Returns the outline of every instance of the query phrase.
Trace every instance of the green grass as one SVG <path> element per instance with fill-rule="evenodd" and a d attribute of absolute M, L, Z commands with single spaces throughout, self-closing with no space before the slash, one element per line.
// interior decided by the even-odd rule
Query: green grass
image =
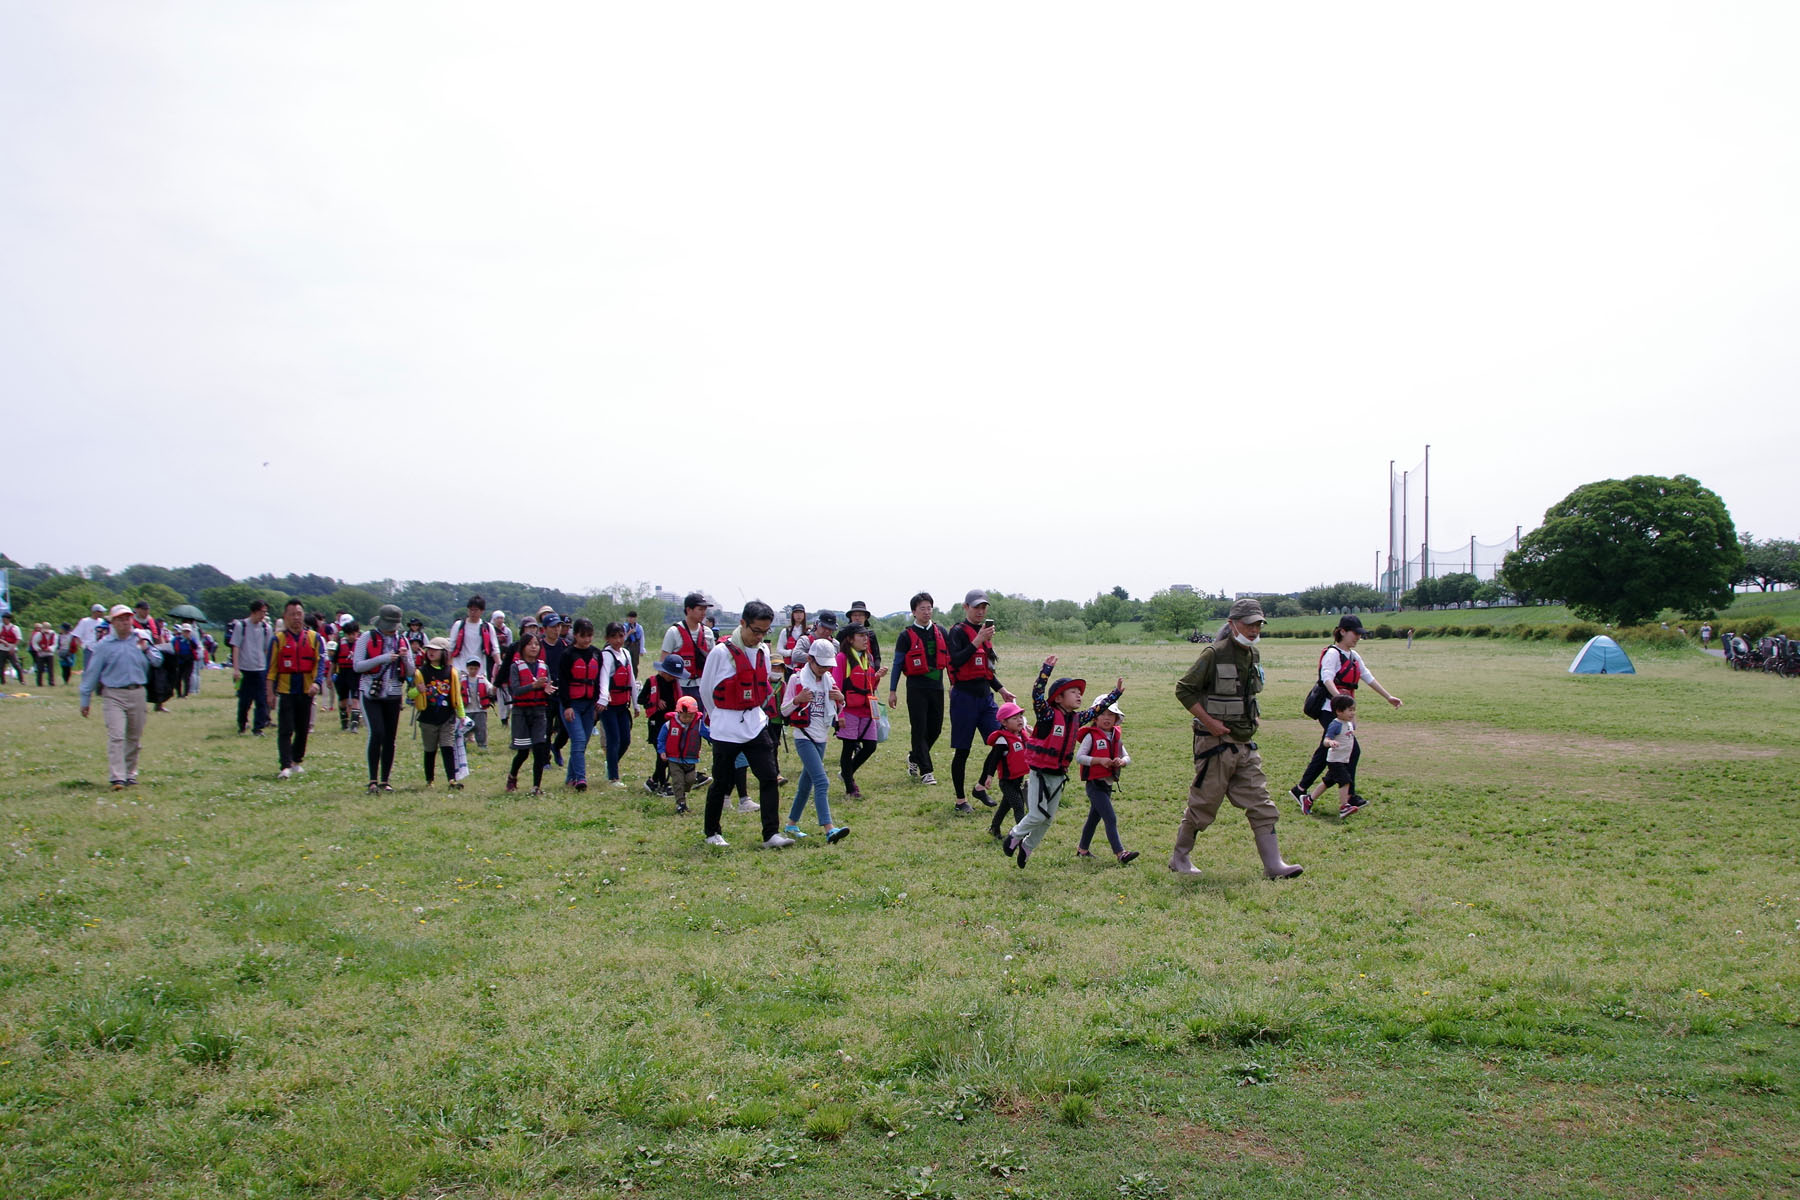
<path fill-rule="evenodd" d="M 1130 868 L 1070 857 L 1084 806 L 1072 800 L 1026 871 L 994 852 L 981 821 L 953 817 L 948 792 L 904 780 L 904 716 L 861 780 L 868 800 L 833 804 L 852 837 L 775 854 L 753 849 L 756 818 L 728 814 L 724 852 L 640 791 L 507 797 L 494 751 L 462 794 L 423 790 L 415 742 L 404 742 L 393 796 L 362 794 L 361 746 L 323 716 L 306 777 L 277 784 L 272 739 L 236 738 L 220 685 L 152 720 L 140 789 L 106 792 L 102 727 L 75 715 L 69 691 L 0 703 L 0 1196 L 16 1196 L 804 1196 L 1762 1196 L 1799 1194 L 1800 862 L 1800 683 L 1735 673 L 1693 651 L 1642 651 L 1637 677 L 1568 677 L 1565 644 L 1434 638 L 1369 644 L 1370 665 L 1407 706 L 1364 713 L 1366 811 L 1347 822 L 1282 810 L 1283 851 L 1307 873 L 1284 885 L 1261 880 L 1244 820 L 1230 810 L 1200 839 L 1192 883 L 1162 870 L 1192 764 L 1172 689 L 1192 646 L 1072 647 L 1058 665 L 1102 685 L 1124 673 L 1130 767 L 1118 801 L 1125 841 L 1146 855 Z M 1292 783 L 1317 732 L 1297 714 L 1316 645 L 1268 645 L 1269 711 L 1259 742 L 1275 788 Z M 635 746 L 625 771 L 635 790 L 647 760 Z"/>

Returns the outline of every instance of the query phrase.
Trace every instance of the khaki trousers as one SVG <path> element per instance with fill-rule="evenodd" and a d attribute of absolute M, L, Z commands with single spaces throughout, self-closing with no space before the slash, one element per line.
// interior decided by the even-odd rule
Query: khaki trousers
<path fill-rule="evenodd" d="M 103 693 L 103 716 L 107 731 L 110 780 L 114 782 L 126 782 L 136 777 L 142 734 L 147 718 L 147 698 L 144 688 L 109 688 Z"/>
<path fill-rule="evenodd" d="M 1194 736 L 1195 778 L 1188 794 L 1188 805 L 1179 826 L 1175 844 L 1176 853 L 1185 857 L 1191 853 L 1197 836 L 1214 821 L 1222 801 L 1226 799 L 1244 811 L 1253 831 L 1274 830 L 1279 814 L 1269 795 L 1259 753 L 1250 743 L 1218 738 L 1197 729 Z"/>

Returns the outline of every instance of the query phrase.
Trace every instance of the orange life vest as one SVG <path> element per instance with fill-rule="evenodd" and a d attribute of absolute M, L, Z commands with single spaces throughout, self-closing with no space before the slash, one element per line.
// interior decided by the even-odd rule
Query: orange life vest
<path fill-rule="evenodd" d="M 297 637 L 283 629 L 278 641 L 277 654 L 277 669 L 283 673 L 310 676 L 316 671 L 319 658 L 319 645 L 316 635 L 310 630 L 305 630 Z"/>
<path fill-rule="evenodd" d="M 725 642 L 726 647 L 734 660 L 735 671 L 733 676 L 723 680 L 713 688 L 712 700 L 716 707 L 734 711 L 747 711 L 766 706 L 771 696 L 768 660 L 759 645 L 753 653 L 746 655 L 735 643 Z"/>
<path fill-rule="evenodd" d="M 950 676 L 954 683 L 981 681 L 995 678 L 992 663 L 992 648 L 990 644 L 976 647 L 970 657 L 960 666 L 951 665 Z M 967 629 L 971 643 L 980 632 L 981 626 L 965 620 L 959 624 Z"/>
<path fill-rule="evenodd" d="M 928 655 L 926 644 L 917 627 L 909 625 L 902 635 L 911 634 L 907 649 L 903 652 L 902 673 L 910 677 L 925 675 L 935 669 L 941 669 L 949 665 L 949 653 L 945 636 L 941 628 L 933 624 L 931 630 L 935 639 L 934 653 Z"/>
<path fill-rule="evenodd" d="M 1052 706 L 1050 716 L 1038 721 L 1026 739 L 1025 754 L 1027 765 L 1033 769 L 1054 772 L 1065 772 L 1073 758 L 1078 734 L 1075 713 Z"/>
<path fill-rule="evenodd" d="M 1107 732 L 1103 732 L 1091 724 L 1082 729 L 1078 739 L 1090 741 L 1088 753 L 1091 757 L 1112 759 L 1121 755 L 1122 739 L 1118 726 Z M 1084 781 L 1092 779 L 1101 780 L 1114 778 L 1117 772 L 1111 766 L 1085 765 L 1081 768 L 1081 777 Z"/>

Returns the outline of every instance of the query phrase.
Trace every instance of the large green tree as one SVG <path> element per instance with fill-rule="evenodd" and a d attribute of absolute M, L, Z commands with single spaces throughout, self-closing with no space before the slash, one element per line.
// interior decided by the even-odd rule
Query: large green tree
<path fill-rule="evenodd" d="M 1746 532 L 1740 537 L 1740 545 L 1743 555 L 1743 563 L 1738 582 L 1757 585 L 1764 592 L 1777 584 L 1800 585 L 1800 542 L 1788 539 L 1756 539 Z"/>
<path fill-rule="evenodd" d="M 1730 603 L 1732 583 L 1741 576 L 1742 554 L 1731 517 L 1720 497 L 1691 477 L 1642 476 L 1584 484 L 1546 511 L 1544 521 L 1505 560 L 1502 576 L 1535 595 L 1561 599 L 1584 618 L 1631 624 L 1649 620 L 1665 607 L 1691 612 Z"/>

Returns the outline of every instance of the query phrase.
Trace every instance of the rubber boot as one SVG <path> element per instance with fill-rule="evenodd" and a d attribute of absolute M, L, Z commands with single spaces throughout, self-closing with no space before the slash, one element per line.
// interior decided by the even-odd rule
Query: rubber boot
<path fill-rule="evenodd" d="M 1202 874 L 1202 870 L 1192 865 L 1188 855 L 1177 851 L 1172 854 L 1168 864 L 1170 871 L 1182 876 L 1196 877 Z"/>
<path fill-rule="evenodd" d="M 1303 870 L 1302 866 L 1287 863 L 1281 858 L 1275 829 L 1269 829 L 1255 831 L 1255 842 L 1265 870 L 1266 877 L 1272 880 L 1290 878 L 1299 876 Z"/>

